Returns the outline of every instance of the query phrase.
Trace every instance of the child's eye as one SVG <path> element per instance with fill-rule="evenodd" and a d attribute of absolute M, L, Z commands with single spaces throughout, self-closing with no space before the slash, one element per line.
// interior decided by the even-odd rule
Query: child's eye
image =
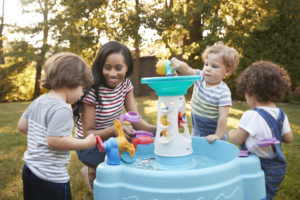
<path fill-rule="evenodd" d="M 111 71 L 111 66 L 109 65 L 104 65 L 104 69 L 109 71 L 110 69 Z"/>
<path fill-rule="evenodd" d="M 121 71 L 123 69 L 123 65 L 116 65 L 115 67 L 117 71 Z"/>
<path fill-rule="evenodd" d="M 213 68 L 218 68 L 218 66 L 216 65 L 212 65 Z"/>

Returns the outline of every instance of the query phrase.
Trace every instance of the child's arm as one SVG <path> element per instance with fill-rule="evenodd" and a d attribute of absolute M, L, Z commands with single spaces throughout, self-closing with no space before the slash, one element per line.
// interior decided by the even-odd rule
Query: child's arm
<path fill-rule="evenodd" d="M 239 129 L 233 129 L 229 130 L 228 135 L 228 139 L 233 143 L 237 145 L 240 145 L 244 143 L 247 138 L 249 134 L 248 132 L 243 129 L 239 127 L 237 128 Z"/>
<path fill-rule="evenodd" d="M 213 143 L 215 140 L 220 139 L 223 137 L 226 130 L 227 125 L 227 121 L 229 112 L 230 106 L 220 106 L 219 109 L 219 117 L 217 125 L 217 128 L 215 134 L 210 135 L 206 136 L 206 140 L 210 143 Z"/>
<path fill-rule="evenodd" d="M 102 140 L 106 140 L 111 137 L 116 136 L 118 136 L 117 130 L 113 126 L 100 130 L 96 130 L 95 114 L 95 107 L 86 103 L 84 103 L 83 106 L 82 121 L 83 131 L 86 135 L 91 134 L 99 135 L 100 136 Z"/>
<path fill-rule="evenodd" d="M 66 137 L 58 136 L 47 136 L 47 140 L 48 146 L 56 150 L 68 151 L 71 150 L 78 150 L 91 148 L 96 145 L 96 139 L 94 135 L 93 134 L 89 134 L 88 136 L 83 139 L 78 139 L 74 138 L 71 136 L 64 136 Z"/>
<path fill-rule="evenodd" d="M 282 140 L 282 141 L 286 143 L 290 143 L 293 139 L 293 135 L 291 131 L 283 135 Z"/>
<path fill-rule="evenodd" d="M 132 111 L 138 113 L 138 109 L 135 102 L 133 90 L 126 95 L 125 102 L 125 108 L 127 112 Z M 134 128 L 134 129 L 139 130 L 143 130 L 152 132 L 152 131 L 156 130 L 156 126 L 148 124 L 148 123 L 143 120 L 140 121 L 140 122 L 132 124 Z"/>
<path fill-rule="evenodd" d="M 23 116 L 19 119 L 18 124 L 17 126 L 19 131 L 25 134 L 27 134 L 28 128 L 28 120 L 24 117 Z"/>
<path fill-rule="evenodd" d="M 187 65 L 188 64 L 175 58 L 172 58 L 171 61 L 171 68 L 172 68 L 183 75 L 194 75 L 194 69 Z"/>

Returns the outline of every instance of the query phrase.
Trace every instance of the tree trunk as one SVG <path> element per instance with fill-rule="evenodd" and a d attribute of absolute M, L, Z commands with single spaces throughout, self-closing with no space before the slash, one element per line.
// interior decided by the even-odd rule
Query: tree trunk
<path fill-rule="evenodd" d="M 140 77 L 141 79 L 140 74 L 140 53 L 139 46 L 136 46 L 136 43 L 138 43 L 138 41 L 135 41 L 135 55 L 134 72 L 135 88 L 134 87 L 135 91 L 135 95 L 137 96 L 141 96 L 141 88 Z"/>
<path fill-rule="evenodd" d="M 34 90 L 33 99 L 37 98 L 40 94 L 40 83 L 42 68 L 42 66 L 45 60 L 45 55 L 48 49 L 48 46 L 47 41 L 49 28 L 48 25 L 48 6 L 46 2 L 45 4 L 45 8 L 42 8 L 41 4 L 40 4 L 43 14 L 43 36 L 43 43 L 41 48 L 41 52 L 38 60 L 36 66 L 36 72 L 35 85 Z"/>
<path fill-rule="evenodd" d="M 42 66 L 42 62 L 39 61 L 36 65 L 36 70 L 35 85 L 34 90 L 33 99 L 37 98 L 40 94 L 40 82 L 41 76 Z"/>
<path fill-rule="evenodd" d="M 3 50 L 3 40 L 2 35 L 3 37 L 4 21 L 4 10 L 5 0 L 3 0 L 2 3 L 2 14 L 1 18 L 0 31 L 0 64 L 5 64 L 5 62 Z"/>
<path fill-rule="evenodd" d="M 134 70 L 135 88 L 135 92 L 136 96 L 141 96 L 142 92 L 141 90 L 140 75 L 140 51 L 139 47 L 140 39 L 138 31 L 139 27 L 138 25 L 138 28 L 134 31 L 136 31 L 135 34 L 134 46 L 135 48 L 135 57 Z M 135 8 L 137 18 L 139 19 L 139 0 L 135 0 L 136 3 Z M 140 21 L 136 22 L 140 25 Z"/>

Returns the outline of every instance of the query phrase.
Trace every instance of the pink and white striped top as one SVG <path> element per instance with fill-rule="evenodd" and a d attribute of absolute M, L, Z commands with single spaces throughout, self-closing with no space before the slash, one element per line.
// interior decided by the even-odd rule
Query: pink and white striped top
<path fill-rule="evenodd" d="M 134 88 L 129 78 L 127 78 L 113 89 L 108 88 L 103 86 L 99 87 L 99 93 L 102 105 L 100 108 L 100 103 L 96 99 L 96 94 L 94 89 L 92 88 L 83 100 L 83 102 L 93 106 L 95 106 L 95 120 L 96 130 L 104 129 L 113 125 L 114 120 L 119 118 L 124 106 L 126 95 Z M 78 122 L 77 120 L 75 132 L 77 138 L 81 138 L 84 137 L 82 125 L 82 118 L 81 113 Z"/>

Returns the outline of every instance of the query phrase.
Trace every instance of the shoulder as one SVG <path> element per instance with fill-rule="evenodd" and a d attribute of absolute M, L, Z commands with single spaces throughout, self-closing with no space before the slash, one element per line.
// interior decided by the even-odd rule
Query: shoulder
<path fill-rule="evenodd" d="M 130 78 L 126 78 L 124 82 L 124 83 L 127 87 L 132 86 L 132 84 Z"/>
<path fill-rule="evenodd" d="M 259 130 L 263 130 L 264 127 L 266 127 L 266 124 L 263 118 L 254 110 L 248 110 L 246 111 L 245 111 L 240 120 L 238 126 L 245 130 L 251 135 L 252 135 L 256 134 Z"/>
<path fill-rule="evenodd" d="M 70 113 L 72 116 L 73 112 L 72 114 L 72 109 L 70 105 L 69 105 L 65 102 L 61 100 L 57 100 L 53 99 L 53 101 L 52 99 L 50 104 L 49 102 L 49 108 L 50 112 L 55 113 L 60 113 L 62 115 L 68 115 L 69 117 Z"/>
<path fill-rule="evenodd" d="M 133 86 L 131 82 L 130 78 L 126 77 L 128 78 L 125 78 L 124 82 L 123 80 L 122 88 L 119 88 L 126 91 L 129 92 L 133 89 Z"/>
<path fill-rule="evenodd" d="M 255 116 L 259 116 L 259 114 L 254 110 L 248 110 L 244 112 L 241 119 L 243 118 L 247 118 Z"/>
<path fill-rule="evenodd" d="M 218 86 L 218 88 L 222 90 L 223 91 L 230 92 L 230 89 L 227 84 L 222 81 L 221 82 Z"/>

